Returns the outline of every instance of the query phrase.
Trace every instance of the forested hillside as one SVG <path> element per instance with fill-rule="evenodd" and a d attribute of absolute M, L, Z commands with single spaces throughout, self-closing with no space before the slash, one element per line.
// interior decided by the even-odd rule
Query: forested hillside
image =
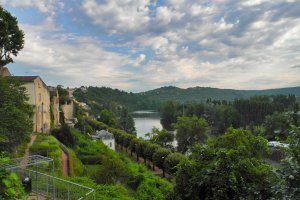
<path fill-rule="evenodd" d="M 171 86 L 167 87 L 164 87 L 149 91 L 145 92 L 135 93 L 130 93 L 116 89 L 109 88 L 105 87 L 88 87 L 87 91 L 79 89 L 74 91 L 74 95 L 78 101 L 86 102 L 93 108 L 91 110 L 100 111 L 104 108 L 108 108 L 113 110 L 120 106 L 124 106 L 132 110 L 151 109 L 155 110 L 159 109 L 161 103 L 168 100 L 171 100 L 179 102 L 205 102 L 209 99 L 224 100 L 231 101 L 238 98 L 248 98 L 255 95 L 262 95 L 293 94 L 296 96 L 300 96 L 300 87 L 284 88 L 279 89 L 261 90 L 242 90 L 222 89 L 206 87 L 198 87 L 183 89 L 176 87 Z"/>

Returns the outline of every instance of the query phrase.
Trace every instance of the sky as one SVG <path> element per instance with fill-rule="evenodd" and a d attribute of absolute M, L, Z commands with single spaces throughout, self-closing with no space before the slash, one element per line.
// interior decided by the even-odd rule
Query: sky
<path fill-rule="evenodd" d="M 25 32 L 25 47 L 8 67 L 13 75 L 40 75 L 47 85 L 63 85 L 67 87 L 94 86 L 105 86 L 133 92 L 145 91 L 164 86 L 175 86 L 183 88 L 199 86 L 238 89 L 264 89 L 300 86 L 300 0 L 0 0 L 0 4 L 13 15 L 17 17 L 20 28 Z"/>

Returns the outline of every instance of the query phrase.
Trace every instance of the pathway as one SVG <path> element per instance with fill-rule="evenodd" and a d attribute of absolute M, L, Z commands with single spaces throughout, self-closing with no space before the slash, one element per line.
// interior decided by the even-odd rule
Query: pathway
<path fill-rule="evenodd" d="M 27 162 L 26 156 L 27 158 L 29 155 L 29 150 L 32 145 L 36 139 L 37 137 L 37 135 L 36 134 L 32 134 L 31 137 L 30 141 L 27 145 L 27 147 L 25 151 L 24 157 L 23 158 L 20 162 L 20 165 L 23 170 L 26 166 Z"/>
<path fill-rule="evenodd" d="M 62 176 L 68 176 L 68 158 L 67 154 L 63 151 L 61 151 L 61 157 L 62 171 Z"/>
<path fill-rule="evenodd" d="M 135 152 L 132 153 L 132 156 L 130 156 L 130 150 L 129 150 L 126 152 L 122 147 L 121 149 L 119 145 L 117 145 L 117 149 L 116 150 L 123 153 L 127 154 L 127 157 L 131 159 L 133 161 L 137 163 L 138 163 L 144 164 L 144 159 L 142 157 L 138 157 L 138 161 L 137 161 Z M 156 166 L 154 168 L 154 172 L 152 168 L 153 164 L 151 161 L 147 160 L 147 166 L 146 166 L 149 171 L 158 176 L 162 177 L 163 172 L 162 169 L 161 169 Z M 165 173 L 165 177 L 168 178 L 172 177 L 173 176 L 169 175 L 166 171 Z"/>

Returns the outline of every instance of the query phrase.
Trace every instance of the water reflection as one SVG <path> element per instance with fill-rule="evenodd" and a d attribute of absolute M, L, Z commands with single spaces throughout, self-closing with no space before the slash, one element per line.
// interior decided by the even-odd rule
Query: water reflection
<path fill-rule="evenodd" d="M 152 131 L 150 130 L 154 127 L 158 127 L 156 128 L 162 129 L 162 126 L 160 122 L 160 118 L 159 113 L 154 111 L 145 110 L 143 111 L 136 111 L 132 113 L 131 113 L 133 117 L 134 120 L 137 133 L 137 136 L 140 137 L 145 138 L 145 134 Z"/>

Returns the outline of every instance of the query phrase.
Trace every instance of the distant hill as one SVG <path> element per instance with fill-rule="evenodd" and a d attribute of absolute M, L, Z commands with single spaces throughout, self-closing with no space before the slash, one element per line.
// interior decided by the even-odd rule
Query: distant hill
<path fill-rule="evenodd" d="M 169 86 L 167 87 L 163 87 L 145 92 L 135 93 L 130 93 L 116 89 L 105 87 L 90 87 L 86 90 L 78 89 L 74 91 L 74 95 L 77 99 L 79 101 L 85 102 L 92 106 L 93 109 L 97 109 L 101 110 L 101 107 L 110 107 L 125 106 L 132 110 L 154 109 L 157 110 L 162 101 L 171 100 L 181 102 L 205 102 L 209 98 L 219 100 L 233 100 L 237 98 L 248 98 L 255 95 L 272 95 L 285 94 L 283 95 L 293 94 L 300 97 L 300 87 L 295 87 L 275 89 L 261 90 L 244 90 L 222 89 L 206 87 L 197 87 L 182 89 L 177 87 Z"/>
<path fill-rule="evenodd" d="M 248 98 L 255 95 L 272 95 L 283 94 L 287 95 L 289 94 L 293 94 L 300 97 L 300 87 L 282 88 L 278 89 L 258 90 L 244 90 L 222 89 L 206 87 L 197 87 L 182 89 L 177 87 L 169 86 L 168 87 L 164 87 L 145 92 L 139 93 L 139 94 L 151 99 L 155 99 L 159 101 L 172 100 L 183 102 L 189 102 L 193 101 L 195 102 L 206 101 L 208 98 L 220 100 L 233 100 L 237 98 Z"/>

